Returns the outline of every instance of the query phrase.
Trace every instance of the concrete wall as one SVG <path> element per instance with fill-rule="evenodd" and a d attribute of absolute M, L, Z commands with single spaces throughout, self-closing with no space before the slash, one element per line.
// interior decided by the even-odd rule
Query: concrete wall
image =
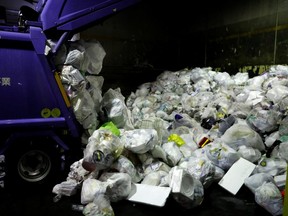
<path fill-rule="evenodd" d="M 267 65 L 278 64 L 287 64 L 288 56 L 288 0 L 248 0 L 234 1 L 220 0 L 212 2 L 198 2 L 194 5 L 188 0 L 169 1 L 161 0 L 142 0 L 142 2 L 115 15 L 106 20 L 101 24 L 93 27 L 81 33 L 81 37 L 85 39 L 96 39 L 100 41 L 107 53 L 104 62 L 102 74 L 109 86 L 123 86 L 128 93 L 142 83 L 155 80 L 158 74 L 166 70 L 179 70 L 185 68 L 209 66 L 221 71 L 226 71 L 232 74 L 248 68 L 254 73 L 259 73 L 259 68 Z"/>

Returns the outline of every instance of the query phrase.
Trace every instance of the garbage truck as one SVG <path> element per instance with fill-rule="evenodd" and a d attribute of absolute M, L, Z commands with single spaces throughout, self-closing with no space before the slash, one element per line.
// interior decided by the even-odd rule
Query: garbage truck
<path fill-rule="evenodd" d="M 3 188 L 18 185 L 32 186 L 45 183 L 58 176 L 69 163 L 68 155 L 72 156 L 81 149 L 81 136 L 83 129 L 76 119 L 69 99 L 63 86 L 56 66 L 53 60 L 61 46 L 69 40 L 76 34 L 90 27 L 120 11 L 135 4 L 139 0 L 50 0 L 28 1 L 20 0 L 0 1 L 1 10 L 0 27 L 0 99 L 1 103 L 0 114 L 0 182 Z M 11 16 L 12 8 L 7 8 L 5 4 L 20 6 L 13 11 L 17 11 L 17 18 Z M 56 41 L 54 48 L 47 53 L 47 40 Z"/>

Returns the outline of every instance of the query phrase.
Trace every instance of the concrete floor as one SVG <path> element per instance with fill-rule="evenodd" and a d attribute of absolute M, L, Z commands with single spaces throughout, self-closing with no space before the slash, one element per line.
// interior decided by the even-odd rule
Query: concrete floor
<path fill-rule="evenodd" d="M 267 216 L 271 215 L 267 211 L 255 203 L 253 194 L 244 185 L 235 196 L 226 191 L 216 184 L 205 191 L 205 195 L 203 203 L 197 208 L 187 210 L 182 207 L 171 197 L 169 197 L 164 207 L 158 207 L 135 203 L 125 200 L 114 203 L 111 204 L 116 216 L 131 216 L 129 215 L 146 216 L 172 215 L 175 216 L 210 216 L 214 215 L 225 216 L 251 216 L 256 215 Z M 82 212 L 78 212 L 71 209 L 71 204 L 80 204 L 80 192 L 70 197 L 63 197 L 57 202 L 53 202 L 53 197 L 56 195 L 52 193 L 52 186 L 48 186 L 35 191 L 28 191 L 20 193 L 16 191 L 8 191 L 0 188 L 0 215 L 3 216 L 66 216 L 79 216 L 83 215 Z"/>

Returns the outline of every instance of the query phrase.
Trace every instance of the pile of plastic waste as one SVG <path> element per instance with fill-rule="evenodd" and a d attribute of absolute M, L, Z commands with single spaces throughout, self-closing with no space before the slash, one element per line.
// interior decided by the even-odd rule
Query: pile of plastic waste
<path fill-rule="evenodd" d="M 244 71 L 231 76 L 226 72 L 217 72 L 209 68 L 184 69 L 176 72 L 165 71 L 152 82 L 142 84 L 126 98 L 121 93 L 120 89 L 110 89 L 102 95 L 101 87 L 104 81 L 103 77 L 95 75 L 99 73 L 105 53 L 99 43 L 78 41 L 70 44 L 66 51 L 69 55 L 62 56 L 62 79 L 73 105 L 77 119 L 89 132 L 83 158 L 73 163 L 67 179 L 53 188 L 53 192 L 59 196 L 71 196 L 81 189 L 81 202 L 84 206 L 83 215 L 115 215 L 110 203 L 128 198 L 134 184 L 144 184 L 162 187 L 179 188 L 171 191 L 171 196 L 184 208 L 190 209 L 200 205 L 205 197 L 205 190 L 214 182 L 218 182 L 235 162 L 241 157 L 257 165 L 251 176 L 245 179 L 245 184 L 255 195 L 255 201 L 273 215 L 281 215 L 283 210 L 283 197 L 281 192 L 285 186 L 274 179 L 287 173 L 288 149 L 288 119 L 287 115 L 288 97 L 288 67 L 281 65 L 272 66 L 269 70 L 261 75 L 251 78 Z M 87 54 L 87 49 L 99 55 Z"/>

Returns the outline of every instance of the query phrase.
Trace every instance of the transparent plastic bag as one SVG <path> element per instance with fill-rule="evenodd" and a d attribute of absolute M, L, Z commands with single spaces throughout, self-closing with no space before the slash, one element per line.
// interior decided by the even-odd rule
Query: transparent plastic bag
<path fill-rule="evenodd" d="M 124 144 L 125 148 L 133 152 L 138 154 L 142 154 L 148 152 L 148 151 L 153 149 L 155 145 L 159 144 L 158 135 L 156 130 L 154 129 L 136 129 L 132 130 L 128 130 L 123 132 L 121 138 L 121 142 Z"/>
<path fill-rule="evenodd" d="M 119 137 L 113 134 L 110 130 L 104 129 L 98 129 L 100 130 L 95 130 L 92 135 L 88 140 L 88 144 L 87 144 L 85 149 L 84 150 L 84 156 L 83 160 L 82 165 L 86 170 L 92 171 L 97 170 L 101 170 L 109 168 L 112 164 L 121 154 L 124 148 L 124 146 L 121 142 Z"/>
<path fill-rule="evenodd" d="M 249 127 L 246 123 L 242 122 L 238 122 L 229 127 L 221 137 L 221 140 L 229 146 L 236 150 L 238 150 L 239 146 L 244 145 L 255 148 L 261 151 L 265 150 L 265 146 L 260 135 L 255 131 Z"/>
<path fill-rule="evenodd" d="M 110 202 L 109 198 L 105 195 L 98 195 L 100 196 L 96 196 L 94 200 L 86 205 L 82 211 L 83 215 L 88 216 L 115 216 L 115 214 L 111 205 Z"/>
<path fill-rule="evenodd" d="M 258 159 L 259 161 L 262 155 L 261 152 L 257 149 L 251 147 L 243 146 L 245 145 L 241 146 L 240 146 L 237 152 L 239 153 L 241 157 L 253 163 L 258 161 Z"/>
<path fill-rule="evenodd" d="M 84 179 L 81 190 L 81 204 L 87 204 L 94 201 L 92 200 L 94 200 L 96 196 L 104 195 L 106 192 L 107 184 L 96 179 L 89 178 L 85 180 Z"/>
<path fill-rule="evenodd" d="M 213 143 L 211 144 L 206 145 L 204 148 L 206 150 L 206 154 L 209 159 L 215 166 L 217 166 L 226 171 L 240 158 L 240 156 L 237 152 L 237 151 L 225 144 L 213 141 Z"/>
<path fill-rule="evenodd" d="M 122 155 L 119 156 L 119 157 L 111 166 L 112 169 L 116 169 L 118 171 L 122 173 L 126 173 L 130 175 L 131 178 L 133 183 L 137 183 L 143 179 L 143 178 L 142 174 L 138 172 L 138 171 L 132 162 L 126 157 Z"/>
<path fill-rule="evenodd" d="M 259 187 L 255 190 L 255 199 L 256 203 L 257 203 L 265 209 L 271 214 L 274 216 L 281 215 L 282 215 L 283 211 L 283 199 L 280 191 L 275 184 L 271 182 L 266 182 L 268 183 L 264 183 Z"/>
<path fill-rule="evenodd" d="M 250 189 L 253 194 L 255 194 L 256 189 L 262 185 L 263 184 L 269 182 L 275 183 L 273 176 L 267 173 L 255 173 L 253 174 L 244 180 L 244 184 Z"/>
<path fill-rule="evenodd" d="M 99 178 L 99 180 L 106 183 L 107 185 L 105 195 L 107 195 L 107 196 L 111 202 L 117 202 L 119 201 L 127 198 L 131 191 L 131 178 L 129 174 L 125 173 L 120 173 L 104 172 Z"/>
<path fill-rule="evenodd" d="M 125 103 L 125 97 L 121 94 L 121 90 L 119 88 L 115 89 L 116 90 L 110 88 L 109 90 L 104 93 L 101 103 L 101 109 L 100 113 L 102 114 L 102 118 L 106 121 L 111 121 L 120 129 L 122 128 L 128 130 L 134 129 L 134 127 L 132 123 L 132 119 L 130 111 L 127 107 Z"/>

